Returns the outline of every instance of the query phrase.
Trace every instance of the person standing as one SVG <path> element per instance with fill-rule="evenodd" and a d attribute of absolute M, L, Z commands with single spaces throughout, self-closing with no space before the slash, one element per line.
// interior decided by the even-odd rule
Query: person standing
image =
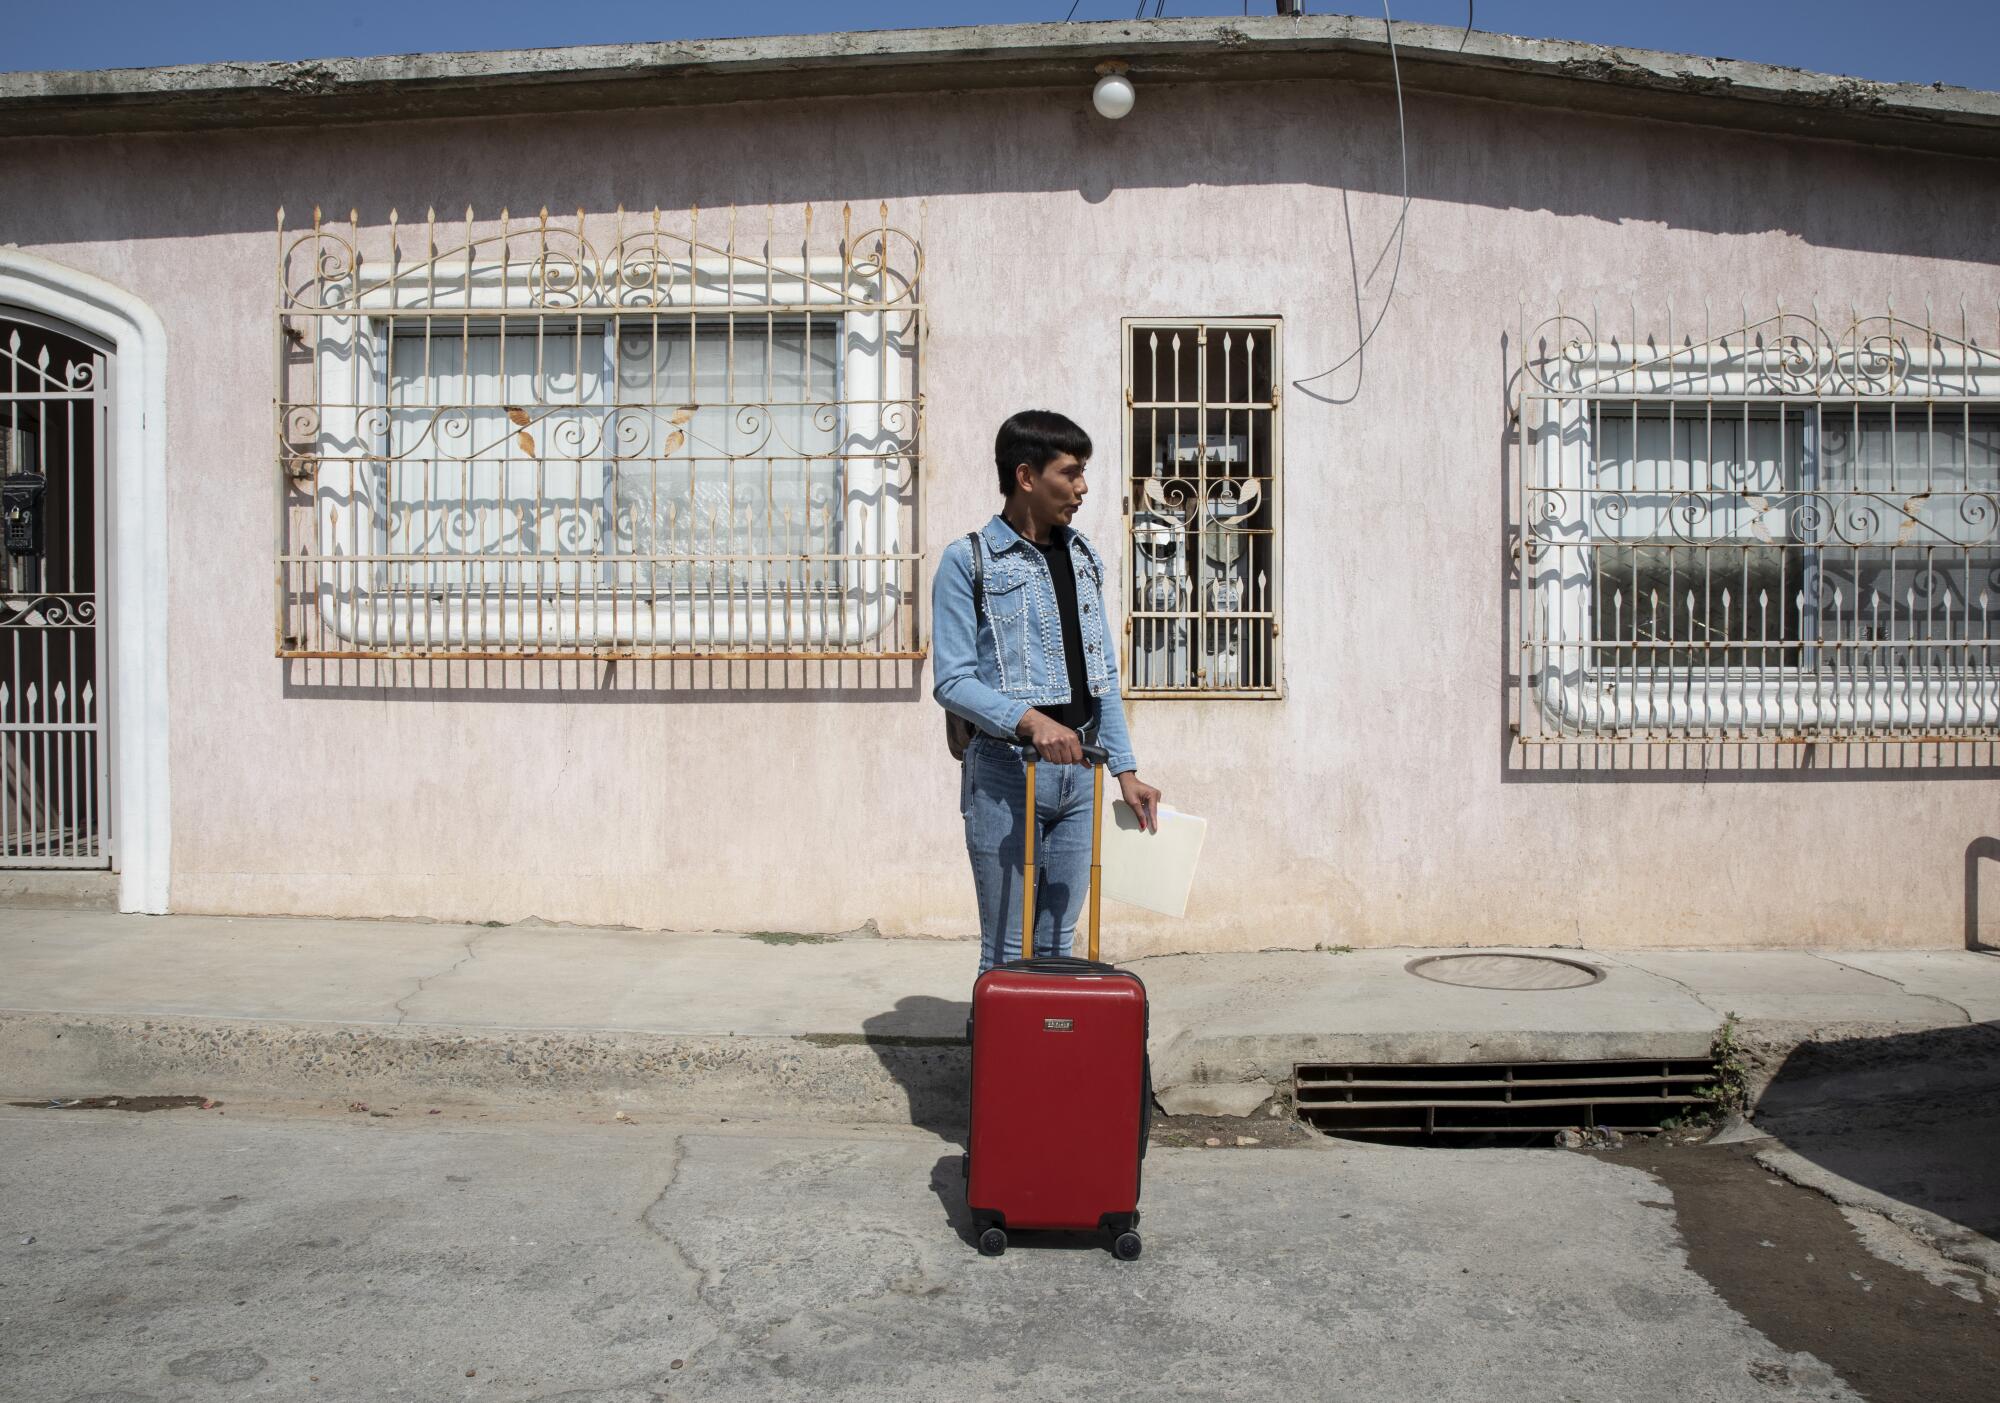
<path fill-rule="evenodd" d="M 1147 831 L 1155 831 L 1160 791 L 1139 778 L 1123 710 L 1114 644 L 1103 604 L 1103 557 L 1070 523 L 1085 497 L 1091 439 L 1074 421 L 1052 411 L 1028 410 L 1009 417 L 998 431 L 994 452 L 1002 509 L 981 528 L 947 546 L 933 584 L 933 698 L 970 726 L 961 772 L 961 812 L 982 930 L 981 972 L 1020 956 L 1026 760 L 1019 745 L 1030 744 L 1042 763 L 1036 787 L 1037 902 L 1033 953 L 1069 955 L 1088 883 L 1091 845 L 1092 779 L 1081 749 L 1087 735 L 1104 748 L 1124 800 Z"/>

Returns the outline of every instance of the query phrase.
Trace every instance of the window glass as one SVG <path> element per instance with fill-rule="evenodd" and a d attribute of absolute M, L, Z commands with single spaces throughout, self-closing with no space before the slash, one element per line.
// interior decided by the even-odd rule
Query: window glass
<path fill-rule="evenodd" d="M 1791 667 L 1838 662 L 1834 650 L 1803 644 L 1987 639 L 1990 613 L 2000 597 L 2000 416 L 1982 412 L 1824 405 L 1782 411 L 1748 404 L 1694 405 L 1682 413 L 1618 402 L 1591 406 L 1590 437 L 1594 450 L 1584 508 L 1591 541 L 1591 641 L 1616 646 L 1623 664 L 1644 667 Z"/>
<path fill-rule="evenodd" d="M 1277 695 L 1281 679 L 1278 652 L 1279 465 L 1277 326 L 1275 322 L 1128 323 L 1127 372 L 1130 625 L 1125 686 L 1130 693 Z"/>
<path fill-rule="evenodd" d="M 702 590 L 715 578 L 762 588 L 769 574 L 759 556 L 831 553 L 839 537 L 841 415 L 837 387 L 838 325 L 830 316 L 812 323 L 739 319 L 735 326 L 662 318 L 582 330 L 440 330 L 395 336 L 388 361 L 387 554 L 438 559 L 392 562 L 392 573 L 437 584 L 571 585 L 610 576 L 624 583 Z M 615 371 L 606 363 L 607 344 L 615 346 Z"/>
<path fill-rule="evenodd" d="M 691 336 L 685 322 L 625 323 L 617 336 L 615 515 L 619 551 L 641 557 L 683 556 L 675 565 L 632 562 L 631 579 L 706 588 L 712 569 L 702 558 L 819 554 L 838 550 L 840 484 L 839 334 L 833 318 L 811 321 L 698 325 Z M 759 587 L 772 578 L 763 561 L 745 560 L 733 577 Z"/>
<path fill-rule="evenodd" d="M 579 567 L 571 563 L 506 558 L 595 554 L 603 546 L 603 340 L 602 333 L 549 330 L 505 335 L 493 330 L 438 329 L 393 337 L 389 356 L 386 549 L 389 556 L 502 558 L 497 562 L 390 561 L 390 575 L 396 582 L 498 586 L 574 582 Z"/>

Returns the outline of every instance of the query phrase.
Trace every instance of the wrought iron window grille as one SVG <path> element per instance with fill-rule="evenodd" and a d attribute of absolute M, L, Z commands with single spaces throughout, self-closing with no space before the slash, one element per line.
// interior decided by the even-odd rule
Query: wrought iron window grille
<path fill-rule="evenodd" d="M 1518 480 L 1514 627 L 1520 668 L 1511 724 L 1516 739 L 1532 745 L 1595 741 L 1668 743 L 1866 741 L 1941 743 L 2000 738 L 2000 337 L 1977 334 L 1963 309 L 1949 317 L 1779 311 L 1718 326 L 1707 310 L 1691 327 L 1668 311 L 1658 326 L 1641 326 L 1635 312 L 1613 324 L 1596 309 L 1521 325 L 1515 407 Z"/>
<path fill-rule="evenodd" d="M 1275 319 L 1128 319 L 1123 323 L 1127 462 L 1124 503 L 1129 569 L 1123 691 L 1130 697 L 1274 698 L 1282 695 L 1280 529 L 1282 499 L 1281 368 L 1280 322 Z"/>
<path fill-rule="evenodd" d="M 357 216 L 291 231 L 278 213 L 276 341 L 279 481 L 277 655 L 290 658 L 527 659 L 596 658 L 917 660 L 924 655 L 918 592 L 922 321 L 920 241 L 890 223 L 886 204 L 871 222 L 844 208 L 830 229 L 809 206 L 784 228 L 770 212 L 755 235 L 738 212 L 630 215 L 442 220 L 364 226 Z"/>

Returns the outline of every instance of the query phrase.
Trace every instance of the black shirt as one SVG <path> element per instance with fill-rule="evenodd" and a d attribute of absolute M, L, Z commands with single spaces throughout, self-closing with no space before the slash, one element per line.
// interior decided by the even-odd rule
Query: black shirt
<path fill-rule="evenodd" d="M 1092 708 L 1080 629 L 1077 591 L 1073 565 L 1067 540 L 1059 531 L 1049 545 L 1034 543 L 1048 564 L 1060 615 L 1071 700 L 1061 705 L 1047 705 L 1036 708 L 1052 719 L 1074 730 L 1082 731 L 1091 720 Z"/>

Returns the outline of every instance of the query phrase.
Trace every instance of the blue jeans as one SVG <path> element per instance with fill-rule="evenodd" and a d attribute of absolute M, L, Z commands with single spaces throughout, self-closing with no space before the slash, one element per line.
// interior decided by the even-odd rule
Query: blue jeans
<path fill-rule="evenodd" d="M 1021 955 L 1025 761 L 1019 749 L 980 735 L 966 749 L 961 778 L 961 807 L 982 932 L 980 973 Z M 1037 879 L 1034 955 L 1071 955 L 1076 922 L 1087 894 L 1091 851 L 1092 779 L 1090 766 L 1040 763 L 1037 768 L 1035 856 Z"/>

